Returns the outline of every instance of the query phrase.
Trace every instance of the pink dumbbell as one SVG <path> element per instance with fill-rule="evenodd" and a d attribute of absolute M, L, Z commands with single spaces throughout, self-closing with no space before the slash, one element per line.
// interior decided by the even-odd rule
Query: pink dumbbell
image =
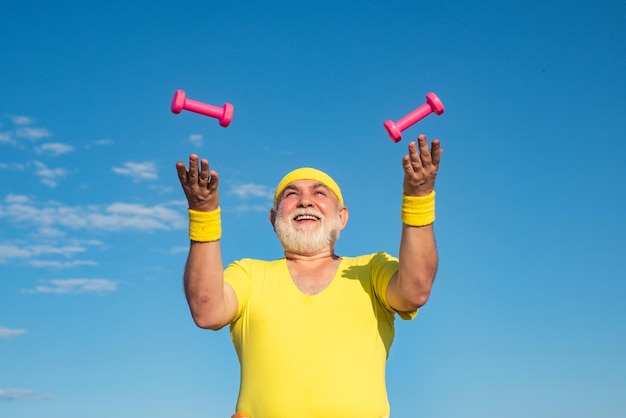
<path fill-rule="evenodd" d="M 434 93 L 431 92 L 426 95 L 426 103 L 416 109 L 395 123 L 390 120 L 384 121 L 384 126 L 393 142 L 399 142 L 402 138 L 402 131 L 413 125 L 433 112 L 437 115 L 441 115 L 444 111 L 444 107 L 441 101 Z"/>
<path fill-rule="evenodd" d="M 176 90 L 171 105 L 171 111 L 176 114 L 179 114 L 183 109 L 218 119 L 219 123 L 222 127 L 227 127 L 230 123 L 232 119 L 234 111 L 233 104 L 225 103 L 222 108 L 186 98 L 186 93 L 182 90 Z"/>

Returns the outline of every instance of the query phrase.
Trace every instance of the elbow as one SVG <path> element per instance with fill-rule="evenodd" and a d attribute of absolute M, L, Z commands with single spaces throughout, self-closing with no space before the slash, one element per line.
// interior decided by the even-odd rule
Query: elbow
<path fill-rule="evenodd" d="M 426 291 L 428 292 L 423 292 L 415 293 L 405 300 L 405 305 L 407 312 L 411 312 L 415 311 L 424 306 L 427 302 L 430 296 L 430 291 Z"/>
<path fill-rule="evenodd" d="M 420 277 L 413 277 L 409 280 L 405 281 L 401 279 L 399 281 L 400 286 L 399 291 L 400 299 L 400 303 L 402 310 L 409 312 L 415 311 L 426 304 L 430 297 L 432 286 L 434 279 L 434 274 L 430 274 Z"/>
<path fill-rule="evenodd" d="M 230 323 L 234 318 L 235 312 L 235 308 L 228 310 L 225 302 L 215 297 L 205 296 L 188 297 L 188 301 L 189 311 L 196 326 L 202 329 L 213 330 L 219 330 Z"/>
<path fill-rule="evenodd" d="M 409 300 L 416 308 L 420 308 L 424 306 L 427 302 L 429 300 L 432 288 L 436 275 L 437 271 L 436 266 L 435 268 L 424 272 L 420 276 L 415 278 L 415 286 L 410 294 Z"/>
<path fill-rule="evenodd" d="M 429 298 L 430 292 L 407 292 L 394 299 L 390 303 L 394 310 L 400 312 L 415 312 L 426 304 Z"/>
<path fill-rule="evenodd" d="M 416 266 L 406 265 L 403 267 L 402 262 L 397 273 L 397 280 L 396 285 L 400 294 L 406 302 L 418 308 L 426 304 L 430 296 L 431 290 L 437 274 L 438 266 L 436 261 L 429 263 L 424 263 Z"/>
<path fill-rule="evenodd" d="M 204 321 L 194 320 L 195 323 L 197 327 L 202 329 L 209 330 L 217 331 L 223 328 L 226 324 L 222 324 L 217 322 Z"/>
<path fill-rule="evenodd" d="M 427 302 L 430 296 L 430 291 L 427 292 L 422 294 L 421 294 L 414 298 L 413 298 L 412 302 L 414 305 L 416 310 L 424 306 Z"/>
<path fill-rule="evenodd" d="M 214 317 L 204 315 L 200 315 L 192 313 L 192 317 L 194 322 L 197 327 L 203 329 L 216 331 L 222 329 L 228 323 L 221 321 Z"/>

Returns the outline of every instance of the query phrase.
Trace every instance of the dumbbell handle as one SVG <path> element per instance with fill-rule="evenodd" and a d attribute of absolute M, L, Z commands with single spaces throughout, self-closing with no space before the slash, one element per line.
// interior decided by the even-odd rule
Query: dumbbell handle
<path fill-rule="evenodd" d="M 218 119 L 221 126 L 226 127 L 230 124 L 233 115 L 234 109 L 232 105 L 226 102 L 223 107 L 219 107 L 186 98 L 186 93 L 182 90 L 176 90 L 171 105 L 171 111 L 176 114 L 178 114 L 184 109 L 192 112 L 201 114 Z"/>
<path fill-rule="evenodd" d="M 413 111 L 396 122 L 397 127 L 402 131 L 416 123 L 427 116 L 434 111 L 431 108 L 428 104 L 424 104 L 419 107 Z"/>
<path fill-rule="evenodd" d="M 201 114 L 215 118 L 220 118 L 223 113 L 223 108 L 204 103 L 190 99 L 186 99 L 184 105 L 184 109 L 192 112 Z"/>

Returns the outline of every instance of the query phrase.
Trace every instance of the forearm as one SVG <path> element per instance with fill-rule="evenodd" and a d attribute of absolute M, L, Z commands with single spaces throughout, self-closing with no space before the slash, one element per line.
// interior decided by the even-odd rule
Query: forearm
<path fill-rule="evenodd" d="M 219 241 L 205 242 L 199 242 L 191 241 L 189 253 L 184 275 L 184 287 L 187 300 L 193 318 L 198 327 L 213 329 L 220 328 L 229 322 L 223 274 L 223 266 Z"/>
<path fill-rule="evenodd" d="M 403 296 L 403 301 L 408 309 L 402 310 L 410 311 L 423 306 L 429 298 L 432 285 L 436 275 L 438 264 L 438 256 L 434 234 L 433 224 L 422 226 L 409 226 L 403 223 L 399 255 L 399 268 L 396 286 L 399 294 Z"/>

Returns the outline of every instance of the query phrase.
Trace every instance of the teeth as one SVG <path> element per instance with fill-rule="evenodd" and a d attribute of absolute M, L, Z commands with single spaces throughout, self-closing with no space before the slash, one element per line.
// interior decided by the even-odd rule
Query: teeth
<path fill-rule="evenodd" d="M 304 220 L 318 220 L 318 218 L 312 215 L 298 215 L 300 216 L 296 216 L 295 220 L 297 221 Z"/>

